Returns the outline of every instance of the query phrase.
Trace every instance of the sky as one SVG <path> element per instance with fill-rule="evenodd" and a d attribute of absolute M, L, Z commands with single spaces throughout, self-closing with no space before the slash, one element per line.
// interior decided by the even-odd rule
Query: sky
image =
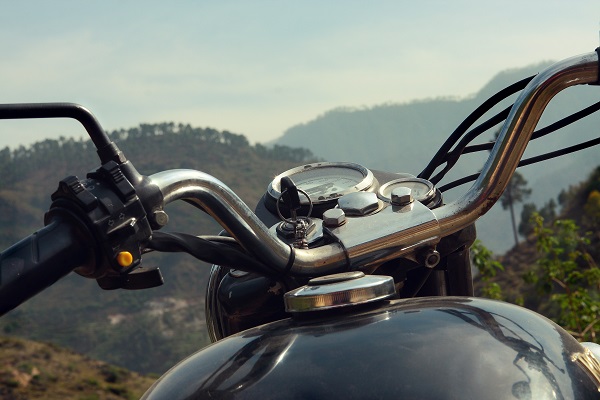
<path fill-rule="evenodd" d="M 45 102 L 77 102 L 89 108 L 107 131 L 150 123 L 171 121 L 245 134 L 251 142 L 266 142 L 281 136 L 289 127 L 307 122 L 336 107 L 366 107 L 442 96 L 464 97 L 474 94 L 498 72 L 548 60 L 558 60 L 594 50 L 599 44 L 600 0 L 507 0 L 496 2 L 460 0 L 446 1 L 285 1 L 107 1 L 87 2 L 64 0 L 23 2 L 0 0 L 0 103 Z M 0 121 L 0 147 L 24 145 L 49 137 L 86 135 L 75 121 Z"/>

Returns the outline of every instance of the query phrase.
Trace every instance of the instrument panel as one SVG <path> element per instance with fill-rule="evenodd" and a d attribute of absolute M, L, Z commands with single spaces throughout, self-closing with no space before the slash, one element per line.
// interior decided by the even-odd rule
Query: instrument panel
<path fill-rule="evenodd" d="M 282 209 L 286 208 L 280 200 L 282 194 L 280 182 L 282 177 L 286 176 L 292 179 L 297 188 L 303 192 L 299 199 L 305 216 L 311 202 L 313 207 L 313 212 L 311 216 L 319 218 L 325 210 L 336 207 L 338 199 L 347 194 L 361 192 L 374 192 L 383 203 L 391 203 L 391 192 L 397 187 L 407 187 L 411 189 L 413 199 L 419 201 L 431 208 L 439 206 L 441 202 L 441 194 L 430 181 L 418 178 L 410 174 L 397 174 L 381 173 L 385 180 L 382 186 L 373 172 L 360 164 L 345 162 L 321 162 L 299 166 L 286 171 L 276 176 L 269 185 L 265 198 L 265 204 L 268 210 L 275 214 L 278 200 Z"/>

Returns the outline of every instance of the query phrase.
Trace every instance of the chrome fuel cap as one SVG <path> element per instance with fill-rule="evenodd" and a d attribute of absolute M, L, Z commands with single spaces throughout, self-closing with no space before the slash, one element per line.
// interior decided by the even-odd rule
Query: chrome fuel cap
<path fill-rule="evenodd" d="M 285 310 L 292 313 L 317 311 L 363 304 L 391 297 L 395 294 L 394 282 L 392 277 L 376 275 L 366 275 L 362 272 L 357 271 L 324 276 L 311 279 L 306 285 L 286 293 L 284 296 Z"/>

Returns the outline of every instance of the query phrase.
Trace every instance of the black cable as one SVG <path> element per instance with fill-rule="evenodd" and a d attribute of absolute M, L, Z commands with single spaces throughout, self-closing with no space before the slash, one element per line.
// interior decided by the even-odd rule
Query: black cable
<path fill-rule="evenodd" d="M 463 150 L 463 154 L 465 154 L 477 152 L 486 150 L 489 151 L 492 149 L 495 144 L 495 141 L 491 141 L 487 143 L 484 143 L 468 146 Z"/>
<path fill-rule="evenodd" d="M 562 149 L 526 159 L 520 161 L 517 167 L 520 167 L 547 160 L 568 154 L 582 150 L 600 144 L 600 137 L 579 144 Z M 480 173 L 477 173 L 458 179 L 440 187 L 439 190 L 443 192 L 461 185 L 475 180 L 479 177 Z"/>
<path fill-rule="evenodd" d="M 196 237 L 213 242 L 218 242 L 225 243 L 233 245 L 237 245 L 240 249 L 241 251 L 241 247 L 237 241 L 237 240 L 229 236 L 211 235 L 202 235 L 200 236 L 196 236 Z"/>
<path fill-rule="evenodd" d="M 490 150 L 496 142 L 492 142 L 471 146 L 467 146 L 469 142 L 473 140 L 486 130 L 500 122 L 500 118 L 505 119 L 510 111 L 511 106 L 496 115 L 467 133 L 455 148 L 455 149 L 448 153 L 443 160 L 447 163 L 443 170 L 429 180 L 436 185 L 457 162 L 461 155 L 477 151 Z M 600 102 L 596 103 L 566 117 L 537 131 L 533 132 L 530 141 L 545 136 L 600 110 Z"/>
<path fill-rule="evenodd" d="M 537 131 L 534 132 L 530 140 L 534 140 L 553 132 L 592 114 L 600 109 L 600 101 L 592 105 L 585 108 Z M 466 154 L 486 150 L 491 150 L 496 142 L 491 142 L 480 144 L 465 147 L 462 154 Z"/>
<path fill-rule="evenodd" d="M 524 166 L 554 158 L 565 155 L 585 149 L 600 144 L 600 137 L 594 139 L 583 142 L 576 145 L 552 152 L 533 157 L 523 160 L 519 163 L 518 167 Z"/>
<path fill-rule="evenodd" d="M 185 252 L 203 261 L 245 271 L 261 273 L 267 275 L 277 275 L 281 272 L 259 262 L 254 258 L 243 251 L 239 245 L 234 239 L 220 236 L 207 238 L 176 232 L 165 232 L 155 231 L 146 248 L 162 252 Z"/>
<path fill-rule="evenodd" d="M 534 76 L 530 76 L 515 83 L 501 90 L 489 98 L 472 112 L 454 131 L 443 144 L 428 164 L 418 176 L 420 178 L 429 179 L 437 167 L 443 163 L 441 160 L 451 149 L 454 144 L 458 141 L 471 125 L 473 124 L 487 112 L 502 100 L 519 91 L 525 88 L 528 83 L 532 80 Z"/>
<path fill-rule="evenodd" d="M 480 173 L 475 173 L 456 180 L 442 186 L 438 188 L 442 193 L 446 191 L 454 188 L 463 184 L 474 181 L 479 177 Z"/>
<path fill-rule="evenodd" d="M 334 234 L 331 231 L 328 227 L 324 226 L 323 227 L 323 233 L 325 234 L 342 248 L 343 253 L 346 261 L 346 265 L 343 272 L 352 271 L 350 270 L 351 264 L 350 256 L 346 248 L 341 239 L 340 239 Z"/>
<path fill-rule="evenodd" d="M 456 163 L 469 143 L 486 131 L 497 125 L 506 119 L 510 112 L 512 105 L 509 106 L 472 130 L 466 133 L 455 148 L 455 149 L 447 153 L 442 159 L 440 165 L 444 162 L 446 162 L 445 168 L 429 180 L 436 185 Z"/>

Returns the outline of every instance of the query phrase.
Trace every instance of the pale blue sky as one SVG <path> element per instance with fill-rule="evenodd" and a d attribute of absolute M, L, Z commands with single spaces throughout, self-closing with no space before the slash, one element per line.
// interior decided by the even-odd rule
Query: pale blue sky
<path fill-rule="evenodd" d="M 92 109 L 106 130 L 132 127 L 141 122 L 175 121 L 246 134 L 252 142 L 271 140 L 295 124 L 306 122 L 326 111 L 339 106 L 359 107 L 438 96 L 468 96 L 481 88 L 497 72 L 550 59 L 556 60 L 593 50 L 599 43 L 600 1 L 507 0 L 500 2 L 466 1 L 212 1 L 120 1 L 84 2 L 72 0 L 19 2 L 0 0 L 0 103 L 62 101 L 78 102 Z M 75 122 L 30 123 L 0 121 L 0 146 L 28 143 L 46 136 L 81 135 L 83 131 Z"/>

